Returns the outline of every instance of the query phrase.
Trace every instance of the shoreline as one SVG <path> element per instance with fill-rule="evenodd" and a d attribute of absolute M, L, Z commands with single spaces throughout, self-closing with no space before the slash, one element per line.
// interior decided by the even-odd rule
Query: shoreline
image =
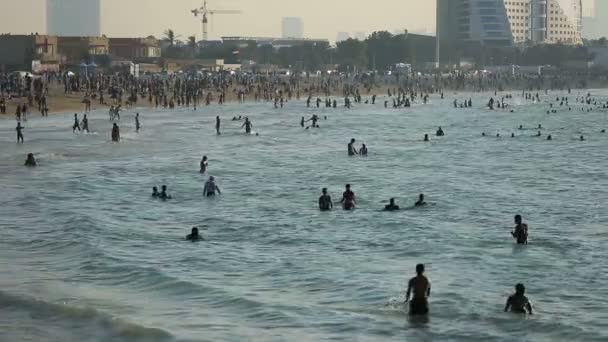
<path fill-rule="evenodd" d="M 83 92 L 68 94 L 64 94 L 61 87 L 55 86 L 49 88 L 49 93 L 47 96 L 47 104 L 49 115 L 58 115 L 70 113 L 75 113 L 80 114 L 85 113 L 85 106 L 83 102 L 84 94 Z M 0 114 L 0 120 L 15 119 L 15 113 L 17 104 L 27 104 L 29 110 L 27 116 L 28 118 L 34 116 L 42 116 L 35 103 L 31 108 L 26 97 L 23 97 L 18 100 L 6 98 L 6 114 Z M 391 90 L 397 87 L 396 85 L 383 85 L 373 87 L 369 92 L 365 90 L 361 95 L 363 100 L 370 99 L 372 95 L 376 95 L 381 98 L 387 94 L 389 87 Z M 140 96 L 137 102 L 130 107 L 123 107 L 122 111 L 134 108 L 152 109 L 156 108 L 170 110 L 161 106 L 155 107 L 154 103 Z M 469 89 L 444 89 L 445 97 L 448 98 L 456 94 L 467 93 L 492 93 L 492 90 L 476 91 Z M 97 99 L 92 99 L 90 111 L 109 110 L 111 104 L 108 103 L 100 104 Z M 571 88 L 573 94 L 577 91 L 583 91 L 608 89 L 608 85 L 604 84 L 595 84 L 590 87 L 584 88 Z M 236 89 L 231 89 L 226 95 L 225 103 L 240 103 Z M 260 100 L 258 101 L 254 100 L 253 95 L 249 94 L 243 103 L 267 103 L 272 104 L 272 101 Z M 321 92 L 312 92 L 312 99 L 311 108 L 315 107 L 314 101 L 318 98 L 325 99 L 325 94 Z M 286 103 L 297 101 L 305 102 L 308 95 L 302 92 L 299 99 L 295 96 L 291 99 L 286 101 Z M 344 98 L 342 92 L 333 90 L 330 94 L 330 98 Z M 512 93 L 525 91 L 522 89 L 513 89 L 502 89 L 497 93 Z M 201 98 L 196 108 L 203 108 L 207 107 Z M 174 108 L 192 108 L 192 105 L 188 107 L 182 105 Z M 219 92 L 213 92 L 214 98 L 217 99 Z M 531 93 L 544 92 L 544 90 L 535 90 Z M 214 101 L 210 105 L 218 105 L 217 100 Z M 560 91 L 560 89 L 553 89 L 549 92 Z M 382 103 L 376 102 L 376 104 L 382 105 Z M 436 91 L 433 95 L 438 95 Z"/>

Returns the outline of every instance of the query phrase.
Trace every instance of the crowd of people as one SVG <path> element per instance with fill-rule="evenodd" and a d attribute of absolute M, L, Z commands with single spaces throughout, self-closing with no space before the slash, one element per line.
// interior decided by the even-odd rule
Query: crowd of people
<path fill-rule="evenodd" d="M 123 102 L 128 109 L 146 100 L 150 106 L 172 109 L 179 106 L 196 108 L 201 102 L 209 106 L 214 100 L 219 104 L 225 103 L 231 91 L 241 103 L 253 94 L 254 100 L 273 102 L 275 108 L 282 107 L 293 98 L 300 98 L 301 93 L 308 94 L 305 105 L 310 108 L 314 93 L 322 93 L 326 100 L 317 97 L 315 105 L 319 108 L 324 101 L 327 108 L 337 108 L 337 99 L 331 96 L 341 89 L 345 107 L 350 108 L 352 103 L 376 105 L 376 94 L 364 99 L 361 94 L 366 91 L 370 93 L 377 81 L 370 76 L 357 75 L 351 78 L 343 76 L 323 77 L 312 81 L 308 78 L 290 77 L 286 79 L 276 76 L 219 73 L 211 73 L 188 77 L 148 77 L 139 79 L 126 75 L 94 75 L 86 78 L 63 75 L 48 75 L 41 79 L 30 79 L 22 80 L 0 76 L 0 110 L 5 102 L 5 94 L 27 97 L 30 106 L 36 101 L 43 116 L 47 109 L 48 86 L 54 82 L 63 85 L 65 94 L 84 92 L 85 113 L 81 119 L 75 112 L 72 131 L 90 131 L 86 112 L 90 111 L 90 100 L 97 99 L 101 105 L 111 100 L 110 121 L 119 120 Z M 495 77 L 468 78 L 461 75 L 451 75 L 446 78 L 437 76 L 425 78 L 397 80 L 397 85 L 387 83 L 387 97 L 393 101 L 393 108 L 409 108 L 415 103 L 427 104 L 431 95 L 444 98 L 443 88 L 466 89 L 470 87 L 480 91 L 492 86 L 496 89 L 519 82 L 537 85 L 538 79 L 515 79 Z M 425 266 L 419 263 L 416 267 L 416 275 L 408 283 L 405 301 L 410 305 L 409 313 L 413 315 L 426 315 L 429 311 L 428 298 L 431 292 L 430 282 L 425 275 Z M 513 295 L 508 298 L 505 311 L 532 313 L 532 307 L 525 294 L 524 284 L 517 284 Z M 510 234 L 518 245 L 528 244 L 528 227 L 520 215 L 515 215 L 515 227 Z M 588 94 L 575 99 L 576 104 L 580 104 L 582 112 L 608 108 L 608 103 L 603 104 Z M 346 184 L 340 203 L 343 210 L 356 210 L 357 198 L 350 184 Z M 17 125 L 17 143 L 24 143 L 23 130 L 29 108 L 25 104 L 18 106 Z M 514 97 L 508 94 L 499 100 L 491 98 L 485 107 L 489 110 L 515 110 L 508 102 Z M 211 197 L 222 194 L 214 176 L 209 176 L 203 187 L 203 197 Z M 323 188 L 318 201 L 319 211 L 330 211 L 335 207 L 327 188 Z M 364 143 L 357 149 L 354 138 L 347 144 L 347 156 L 368 156 L 368 149 Z M 554 114 L 558 109 L 572 111 L 567 97 L 558 97 L 555 103 L 551 102 L 547 114 Z M 246 134 L 253 134 L 253 124 L 249 117 L 236 116 L 231 120 L 240 122 Z M 153 188 L 152 197 L 165 201 L 173 198 L 167 192 L 167 186 L 162 184 L 160 193 L 157 187 Z M 301 118 L 300 125 L 305 128 L 307 122 L 312 122 L 307 128 L 319 128 L 319 115 L 313 114 L 310 119 Z M 110 140 L 120 142 L 120 127 L 113 121 Z M 522 96 L 526 101 L 541 101 L 539 93 L 523 91 Z M 393 212 L 401 209 L 394 198 L 390 198 L 389 203 L 383 207 L 385 211 Z M 472 108 L 473 104 L 470 98 L 459 103 L 456 98 L 453 103 L 454 108 Z M 204 240 L 195 226 L 185 239 L 192 241 Z M 200 163 L 200 174 L 207 174 L 209 170 L 209 159 L 204 155 Z M 412 208 L 426 207 L 424 194 L 420 194 Z M 29 167 L 37 166 L 34 154 L 28 153 L 25 165 Z M 221 134 L 221 118 L 216 116 L 215 130 L 217 135 Z M 140 131 L 141 126 L 139 112 L 134 116 L 136 132 Z M 435 137 L 445 137 L 445 132 L 440 125 L 435 133 Z M 539 123 L 537 136 L 541 136 L 542 125 Z M 428 132 L 424 137 L 424 141 L 430 141 Z M 553 140 L 550 133 L 546 140 Z M 383 105 L 388 108 L 388 99 Z M 521 124 L 519 130 L 526 130 Z M 563 88 L 567 85 L 559 83 Z"/>

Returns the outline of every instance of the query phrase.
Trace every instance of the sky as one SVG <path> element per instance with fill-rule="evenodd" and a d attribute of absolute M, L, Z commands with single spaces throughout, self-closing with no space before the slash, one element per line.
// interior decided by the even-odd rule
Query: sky
<path fill-rule="evenodd" d="M 209 7 L 213 9 L 241 10 L 243 14 L 233 15 L 215 15 L 209 37 L 213 39 L 223 36 L 281 36 L 281 17 L 290 16 L 301 17 L 304 22 L 304 33 L 306 37 L 335 40 L 339 31 L 345 31 L 353 34 L 359 31 L 370 33 L 376 30 L 401 30 L 434 32 L 435 22 L 435 0 L 376 0 L 369 3 L 357 0 L 209 0 Z M 189 35 L 196 35 L 199 40 L 202 35 L 200 17 L 196 18 L 189 11 L 202 5 L 202 0 L 102 0 L 102 32 L 108 36 L 143 36 L 154 35 L 161 38 L 163 30 L 172 29 L 185 40 Z M 45 0 L 0 0 L 3 4 L 11 2 L 10 10 L 0 10 L 0 32 L 10 32 L 15 34 L 46 33 L 45 14 Z"/>
<path fill-rule="evenodd" d="M 281 36 L 281 17 L 290 16 L 301 17 L 304 22 L 304 33 L 307 38 L 324 38 L 334 41 L 339 31 L 348 32 L 353 35 L 357 32 L 370 33 L 377 30 L 385 30 L 394 31 L 407 29 L 411 32 L 426 32 L 430 33 L 435 31 L 435 0 L 376 0 L 372 1 L 354 0 L 209 0 L 209 8 L 214 9 L 242 10 L 242 14 L 234 15 L 216 15 L 212 21 L 210 39 L 216 39 L 222 36 Z M 194 34 L 198 39 L 202 39 L 200 17 L 196 18 L 189 11 L 202 5 L 202 0 L 102 0 L 102 33 L 112 37 L 138 36 L 142 37 L 152 35 L 160 38 L 166 29 L 172 29 L 184 40 Z M 0 12 L 0 33 L 27 34 L 33 32 L 46 33 L 45 14 L 45 0 L 0 0 L 3 4 L 11 3 Z M 583 0 L 585 8 L 590 8 L 594 0 Z"/>

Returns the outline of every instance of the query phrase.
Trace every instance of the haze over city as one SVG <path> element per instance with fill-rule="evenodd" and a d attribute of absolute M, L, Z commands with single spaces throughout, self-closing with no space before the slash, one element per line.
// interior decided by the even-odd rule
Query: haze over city
<path fill-rule="evenodd" d="M 236 35 L 279 36 L 281 31 L 281 18 L 285 16 L 296 16 L 304 19 L 304 36 L 334 40 L 338 31 L 351 32 L 371 32 L 375 30 L 391 30 L 406 29 L 419 32 L 434 32 L 435 22 L 435 1 L 403 0 L 380 0 L 368 5 L 347 0 L 334 0 L 330 1 L 316 0 L 303 1 L 287 0 L 211 0 L 208 5 L 213 9 L 242 10 L 241 15 L 216 15 L 212 21 L 213 28 L 209 36 L 214 39 L 224 36 Z M 202 5 L 202 0 L 177 0 L 173 1 L 159 0 L 102 0 L 102 33 L 111 36 L 142 36 L 153 35 L 160 37 L 165 29 L 171 28 L 184 38 L 195 33 L 200 40 L 201 30 L 200 21 L 191 14 L 190 10 Z M 10 32 L 16 34 L 26 34 L 32 32 L 45 32 L 45 0 L 5 0 L 12 2 L 10 11 L 1 11 L 0 16 L 0 32 Z"/>

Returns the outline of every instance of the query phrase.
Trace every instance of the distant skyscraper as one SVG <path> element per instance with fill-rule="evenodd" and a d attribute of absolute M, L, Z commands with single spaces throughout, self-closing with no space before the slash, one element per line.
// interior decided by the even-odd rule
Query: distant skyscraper
<path fill-rule="evenodd" d="M 46 14 L 47 22 L 47 33 L 50 35 L 67 36 L 100 36 L 100 0 L 47 0 L 47 10 Z"/>
<path fill-rule="evenodd" d="M 284 17 L 282 20 L 282 38 L 303 38 L 304 34 L 304 27 L 302 19 L 298 17 Z"/>
<path fill-rule="evenodd" d="M 349 39 L 350 38 L 351 38 L 349 33 L 347 32 L 338 32 L 336 40 L 336 42 L 344 41 Z"/>

